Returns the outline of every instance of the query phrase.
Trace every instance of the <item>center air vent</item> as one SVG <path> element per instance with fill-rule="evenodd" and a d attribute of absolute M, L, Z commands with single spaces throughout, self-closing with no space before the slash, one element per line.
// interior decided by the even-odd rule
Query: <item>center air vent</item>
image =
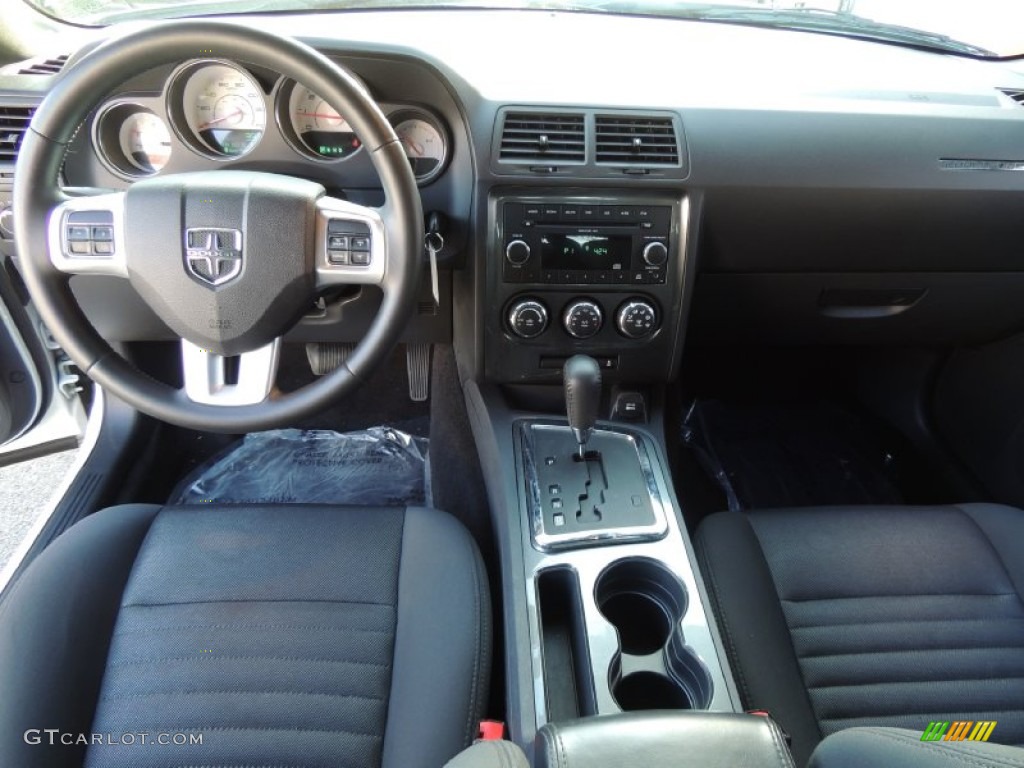
<path fill-rule="evenodd" d="M 34 59 L 24 63 L 22 67 L 18 70 L 18 74 L 31 75 L 56 75 L 63 69 L 69 57 L 68 55 L 62 55 L 55 58 L 38 59 Z"/>
<path fill-rule="evenodd" d="M 548 114 L 517 112 L 510 112 L 505 115 L 500 146 L 500 158 L 501 162 L 524 163 L 583 163 L 585 159 L 585 135 L 584 116 L 580 114 Z"/>
<path fill-rule="evenodd" d="M 596 162 L 603 164 L 657 166 L 678 166 L 680 161 L 676 131 L 671 118 L 597 115 L 595 119 L 596 137 Z"/>
<path fill-rule="evenodd" d="M 0 106 L 0 163 L 8 162 L 13 163 L 17 157 L 18 150 L 33 114 L 34 109 L 30 107 Z"/>

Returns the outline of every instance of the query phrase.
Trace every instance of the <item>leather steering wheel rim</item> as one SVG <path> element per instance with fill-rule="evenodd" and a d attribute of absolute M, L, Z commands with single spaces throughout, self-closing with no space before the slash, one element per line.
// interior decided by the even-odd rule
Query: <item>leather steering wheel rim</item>
<path fill-rule="evenodd" d="M 60 345 L 87 376 L 143 413 L 173 424 L 208 431 L 240 433 L 287 425 L 332 405 L 359 385 L 391 352 L 416 303 L 423 235 L 423 219 L 418 189 L 403 148 L 383 112 L 350 74 L 325 56 L 301 42 L 263 30 L 222 21 L 188 20 L 160 23 L 109 39 L 68 70 L 39 106 L 22 143 L 16 168 L 14 192 L 15 231 L 23 277 L 40 316 Z M 194 402 L 180 390 L 153 379 L 118 354 L 93 328 L 72 296 L 68 275 L 56 269 L 49 256 L 47 232 L 48 215 L 67 198 L 60 190 L 60 171 L 67 146 L 96 106 L 123 82 L 141 71 L 190 59 L 210 57 L 266 67 L 308 87 L 344 113 L 374 165 L 387 200 L 380 210 L 387 238 L 387 270 L 381 286 L 385 296 L 369 330 L 343 365 L 316 381 L 293 392 L 254 404 L 223 406 Z"/>

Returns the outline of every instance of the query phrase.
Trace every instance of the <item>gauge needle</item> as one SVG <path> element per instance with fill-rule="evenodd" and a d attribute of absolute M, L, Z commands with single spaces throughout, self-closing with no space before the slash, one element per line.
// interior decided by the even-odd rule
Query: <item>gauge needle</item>
<path fill-rule="evenodd" d="M 302 112 L 304 113 L 300 113 L 303 117 L 320 118 L 334 120 L 342 120 L 341 116 L 336 114 L 318 113 Z"/>
<path fill-rule="evenodd" d="M 416 154 L 420 156 L 424 156 L 424 151 L 423 147 L 414 141 L 410 138 L 406 136 L 402 139 L 412 150 Z"/>
<path fill-rule="evenodd" d="M 213 119 L 199 126 L 199 130 L 204 130 L 211 126 L 242 115 L 242 111 L 240 108 L 236 108 L 235 110 L 227 115 Z"/>

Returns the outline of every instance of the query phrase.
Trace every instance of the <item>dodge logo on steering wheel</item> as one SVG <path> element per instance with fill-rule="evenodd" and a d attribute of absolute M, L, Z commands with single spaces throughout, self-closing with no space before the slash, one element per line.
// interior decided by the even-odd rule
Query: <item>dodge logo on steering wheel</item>
<path fill-rule="evenodd" d="M 185 265 L 188 272 L 200 281 L 213 286 L 219 286 L 235 278 L 241 273 L 243 263 L 242 232 L 232 229 L 192 228 L 186 230 L 185 245 Z"/>

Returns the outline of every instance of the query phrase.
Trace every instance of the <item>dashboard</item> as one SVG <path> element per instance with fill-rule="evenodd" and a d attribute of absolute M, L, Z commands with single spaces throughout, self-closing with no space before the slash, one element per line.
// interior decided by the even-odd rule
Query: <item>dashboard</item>
<path fill-rule="evenodd" d="M 945 346 L 986 341 L 1024 328 L 1024 275 L 1019 246 L 1024 234 L 1024 64 L 1011 61 L 984 61 L 841 37 L 723 24 L 598 14 L 495 10 L 396 10 L 236 17 L 304 40 L 349 69 L 380 105 L 397 131 L 419 182 L 424 209 L 444 230 L 438 307 L 426 286 L 406 340 L 454 343 L 467 375 L 505 382 L 554 382 L 560 359 L 580 351 L 606 361 L 609 378 L 660 381 L 678 374 L 684 343 L 817 343 Z M 317 180 L 332 193 L 370 206 L 383 202 L 371 165 L 343 116 L 302 85 L 240 62 L 221 60 L 198 49 L 196 57 L 171 68 L 141 73 L 109 96 L 70 145 L 63 174 L 70 186 L 120 188 L 147 176 L 219 168 L 257 169 Z M 169 338 L 125 286 L 76 277 L 78 299 L 99 329 L 113 341 Z M 356 339 L 376 306 L 372 294 L 328 296 L 294 331 L 295 341 Z M 45 93 L 51 77 L 0 71 L 0 111 L 30 109 Z M 69 67 L 103 36 L 101 32 L 71 55 Z"/>

